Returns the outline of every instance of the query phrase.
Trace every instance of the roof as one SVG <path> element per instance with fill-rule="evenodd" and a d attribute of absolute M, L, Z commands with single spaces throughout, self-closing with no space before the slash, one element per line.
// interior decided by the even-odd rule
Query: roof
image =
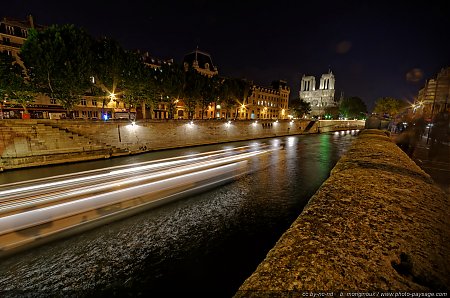
<path fill-rule="evenodd" d="M 169 64 L 169 65 L 173 63 L 173 59 L 163 59 L 152 56 L 147 52 L 142 52 L 139 50 L 134 50 L 141 58 L 144 63 L 149 65 L 156 66 L 160 66 L 164 64 Z"/>
<path fill-rule="evenodd" d="M 196 60 L 198 63 L 199 68 L 208 69 L 211 71 L 215 71 L 216 70 L 212 61 L 211 57 L 208 53 L 200 51 L 197 49 L 192 52 L 187 54 L 186 54 L 183 60 L 183 64 L 187 62 L 191 66 Z"/>
<path fill-rule="evenodd" d="M 20 19 L 9 17 L 3 17 L 0 21 L 0 23 L 3 23 L 10 26 L 15 26 L 29 29 L 33 27 L 37 29 L 43 29 L 47 26 L 40 25 L 35 23 L 33 18 L 30 14 L 26 19 Z"/>

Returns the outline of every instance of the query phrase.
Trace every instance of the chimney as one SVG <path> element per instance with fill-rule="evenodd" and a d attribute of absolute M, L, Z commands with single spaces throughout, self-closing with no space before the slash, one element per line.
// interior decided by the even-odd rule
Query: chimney
<path fill-rule="evenodd" d="M 28 17 L 28 22 L 29 20 L 30 27 L 34 29 L 35 27 L 34 28 L 34 23 L 33 16 L 30 14 Z"/>

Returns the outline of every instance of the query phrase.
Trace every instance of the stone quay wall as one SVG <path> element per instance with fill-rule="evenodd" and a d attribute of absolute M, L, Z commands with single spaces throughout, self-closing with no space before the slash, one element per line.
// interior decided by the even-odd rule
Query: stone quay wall
<path fill-rule="evenodd" d="M 310 200 L 300 215 L 279 240 L 253 274 L 242 285 L 234 297 L 305 297 L 304 293 L 333 293 L 335 297 L 351 292 L 364 292 L 376 296 L 384 292 L 408 293 L 415 292 L 448 292 L 450 288 L 450 235 L 449 198 L 432 180 L 429 175 L 423 171 L 380 130 L 369 129 L 361 132 L 347 153 L 341 158 L 332 171 L 330 176 Z"/>
<path fill-rule="evenodd" d="M 271 120 L 247 121 L 238 121 L 198 120 L 193 122 L 182 120 L 156 120 L 138 121 L 134 125 L 129 121 L 48 120 L 0 120 L 0 169 L 4 170 L 18 168 L 96 159 L 174 148 L 281 136 L 321 132 L 319 121 L 301 120 L 290 121 L 286 120 L 275 122 Z M 337 121 L 333 124 L 326 124 L 340 129 L 355 129 L 364 127 L 364 122 L 352 121 Z"/>

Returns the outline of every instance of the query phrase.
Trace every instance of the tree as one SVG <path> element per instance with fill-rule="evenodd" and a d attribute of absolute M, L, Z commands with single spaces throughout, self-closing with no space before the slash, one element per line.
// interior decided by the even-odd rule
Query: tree
<path fill-rule="evenodd" d="M 339 107 L 335 106 L 337 107 L 326 107 L 325 110 L 325 119 L 338 119 L 339 115 Z"/>
<path fill-rule="evenodd" d="M 122 98 L 125 104 L 132 106 L 142 105 L 143 117 L 145 114 L 145 106 L 152 97 L 155 86 L 154 81 L 152 78 L 152 70 L 145 66 L 138 55 L 133 52 L 126 52 L 124 58 L 124 63 L 121 76 L 123 92 L 122 93 Z"/>
<path fill-rule="evenodd" d="M 199 75 L 197 79 L 200 81 L 200 88 L 199 92 L 200 96 L 200 103 L 202 116 L 200 117 L 203 119 L 205 111 L 212 102 L 216 103 L 218 98 L 220 94 L 219 90 L 220 84 L 220 80 L 218 76 L 208 77 L 201 75 Z"/>
<path fill-rule="evenodd" d="M 162 77 L 160 86 L 161 86 L 163 97 L 168 98 L 167 102 L 169 106 L 169 118 L 173 119 L 175 118 L 176 108 L 177 103 L 183 98 L 185 97 L 186 86 L 186 82 L 187 74 L 183 66 L 176 64 L 169 65 L 162 65 L 160 75 Z"/>
<path fill-rule="evenodd" d="M 297 118 L 302 118 L 309 113 L 310 113 L 311 109 L 310 103 L 303 100 L 304 99 L 296 98 L 289 104 L 290 110 L 291 110 L 294 117 Z"/>
<path fill-rule="evenodd" d="M 339 111 L 342 117 L 346 118 L 357 119 L 364 119 L 366 116 L 367 111 L 367 107 L 363 100 L 361 98 L 357 97 L 348 97 L 350 98 L 345 98 L 341 100 L 339 108 Z"/>
<path fill-rule="evenodd" d="M 27 82 L 23 68 L 17 63 L 13 57 L 4 52 L 0 52 L 0 94 L 2 102 L 3 98 L 7 97 L 11 100 L 23 106 L 24 114 L 28 114 L 27 106 L 29 103 L 34 101 L 34 92 L 29 83 Z"/>
<path fill-rule="evenodd" d="M 14 63 L 14 59 L 9 55 L 5 52 L 0 52 L 0 90 L 1 102 L 8 94 L 8 93 L 11 83 L 11 81 L 15 80 L 17 75 L 16 70 L 15 72 L 16 69 L 13 64 Z"/>
<path fill-rule="evenodd" d="M 92 38 L 82 29 L 78 28 L 73 25 L 68 24 L 66 25 L 54 25 L 42 31 L 30 30 L 29 35 L 21 50 L 20 56 L 28 73 L 32 85 L 38 90 L 58 100 L 69 113 L 75 104 L 79 101 L 80 96 L 88 90 L 91 84 L 92 68 Z"/>
<path fill-rule="evenodd" d="M 102 109 L 104 108 L 106 99 L 108 98 L 115 99 L 119 94 L 118 90 L 123 91 L 124 77 L 124 69 L 126 66 L 126 56 L 125 52 L 117 41 L 105 37 L 95 42 L 93 48 L 93 54 L 95 58 L 95 62 L 93 65 L 93 74 L 95 78 L 95 86 L 101 91 L 102 97 Z"/>
<path fill-rule="evenodd" d="M 194 117 L 195 108 L 200 101 L 201 97 L 201 90 L 202 86 L 201 79 L 201 75 L 193 68 L 191 67 L 185 72 L 186 78 L 183 92 L 184 96 L 184 102 L 186 106 L 188 114 L 188 118 L 191 119 Z"/>
<path fill-rule="evenodd" d="M 32 90 L 28 90 L 24 89 L 25 90 L 16 90 L 11 92 L 10 94 L 10 98 L 22 106 L 24 110 L 24 114 L 28 114 L 28 112 L 27 105 L 32 102 L 34 101 L 34 93 Z"/>
<path fill-rule="evenodd" d="M 218 96 L 221 106 L 226 109 L 226 116 L 227 118 L 231 117 L 231 111 L 235 111 L 235 117 L 238 118 L 238 108 L 243 105 L 245 106 L 246 99 L 251 95 L 252 91 L 252 83 L 244 79 L 234 78 L 223 78 L 219 81 L 218 92 Z"/>
<path fill-rule="evenodd" d="M 375 104 L 374 111 L 374 112 L 383 116 L 394 117 L 401 112 L 402 109 L 406 108 L 408 104 L 405 102 L 401 100 L 393 98 L 387 97 L 383 97 L 378 99 L 377 100 Z"/>
<path fill-rule="evenodd" d="M 152 70 L 152 78 L 151 82 L 154 94 L 153 101 L 154 103 L 162 101 L 168 104 L 169 108 L 169 118 L 173 119 L 175 115 L 176 109 L 176 105 L 181 98 L 185 101 L 187 89 L 187 78 L 188 74 L 181 65 L 177 64 L 166 64 L 157 69 Z"/>
<path fill-rule="evenodd" d="M 237 105 L 237 98 L 236 94 L 239 92 L 235 91 L 238 89 L 237 82 L 235 79 L 221 78 L 219 82 L 219 87 L 218 104 L 220 104 L 222 110 L 225 110 L 226 115 L 225 118 L 228 119 L 231 117 L 231 110 L 234 110 Z"/>

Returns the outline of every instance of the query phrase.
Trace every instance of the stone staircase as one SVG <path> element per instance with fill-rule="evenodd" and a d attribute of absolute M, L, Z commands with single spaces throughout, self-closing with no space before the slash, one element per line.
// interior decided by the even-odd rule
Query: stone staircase
<path fill-rule="evenodd" d="M 117 148 L 96 141 L 88 137 L 53 126 L 48 123 L 42 123 L 38 120 L 0 120 L 0 170 L 68 162 L 81 161 L 109 157 L 114 153 Z"/>
<path fill-rule="evenodd" d="M 17 157 L 35 155 L 55 154 L 73 152 L 80 152 L 104 150 L 106 146 L 97 143 L 86 137 L 66 131 L 44 124 L 33 121 L 3 122 L 0 124 L 2 135 L 15 136 L 13 140 L 7 140 L 8 137 L 3 138 L 3 143 L 7 143 L 4 147 L 2 157 Z"/>
<path fill-rule="evenodd" d="M 101 131 L 93 132 L 88 134 L 86 131 L 81 130 L 73 129 L 73 127 L 62 127 L 57 124 L 49 124 L 52 128 L 60 130 L 70 134 L 75 138 L 83 138 L 94 144 L 100 145 L 104 148 L 108 149 L 112 152 L 120 152 L 124 151 L 123 149 L 110 142 L 109 138 L 105 138 L 103 139 L 108 141 L 109 142 L 99 141 L 103 138 L 99 137 L 105 134 Z"/>
<path fill-rule="evenodd" d="M 317 121 L 310 121 L 306 127 L 305 126 L 304 132 L 309 132 L 312 127 L 313 127 L 316 122 Z"/>

